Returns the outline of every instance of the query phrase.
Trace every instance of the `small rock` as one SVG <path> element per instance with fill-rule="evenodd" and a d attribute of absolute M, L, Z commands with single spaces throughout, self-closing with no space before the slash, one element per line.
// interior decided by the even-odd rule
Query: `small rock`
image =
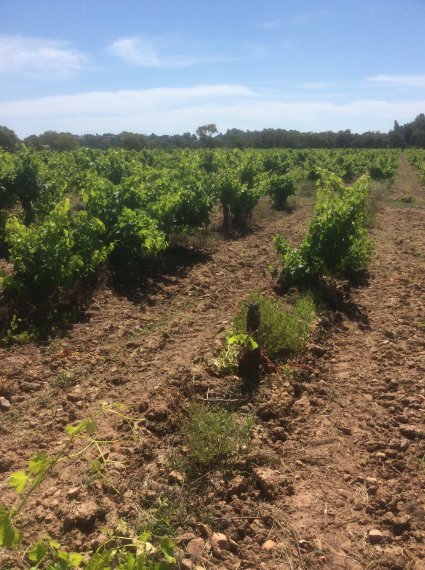
<path fill-rule="evenodd" d="M 211 547 L 214 553 L 223 550 L 227 548 L 229 543 L 228 540 L 227 536 L 222 533 L 213 533 L 212 537 L 211 538 Z"/>
<path fill-rule="evenodd" d="M 366 477 L 365 482 L 367 487 L 372 486 L 377 486 L 378 484 L 378 479 L 377 479 L 373 477 Z"/>
<path fill-rule="evenodd" d="M 271 498 L 275 495 L 279 485 L 279 473 L 271 469 L 266 467 L 267 468 L 258 468 L 254 469 L 254 474 L 256 478 L 257 483 L 262 492 L 264 496 Z"/>
<path fill-rule="evenodd" d="M 65 517 L 63 521 L 63 527 L 66 533 L 74 528 L 77 528 L 83 532 L 87 532 L 93 529 L 98 518 L 104 518 L 104 513 L 95 502 L 90 500 L 77 506 L 74 511 L 69 512 Z"/>
<path fill-rule="evenodd" d="M 10 401 L 4 397 L 2 396 L 0 396 L 0 410 L 3 411 L 7 411 L 10 409 L 11 405 Z"/>
<path fill-rule="evenodd" d="M 411 518 L 410 516 L 406 514 L 395 518 L 392 525 L 394 534 L 399 535 L 406 531 L 410 530 L 411 528 Z"/>
<path fill-rule="evenodd" d="M 325 355 L 327 351 L 326 350 L 325 348 L 317 345 L 313 345 L 315 346 L 311 346 L 310 351 L 316 356 L 321 357 Z"/>
<path fill-rule="evenodd" d="M 235 478 L 230 481 L 228 491 L 228 495 L 230 496 L 234 495 L 238 495 L 245 491 L 246 489 L 246 482 L 243 476 L 242 476 L 238 474 Z"/>
<path fill-rule="evenodd" d="M 71 500 L 76 499 L 79 495 L 81 490 L 79 487 L 75 487 L 68 490 L 66 496 L 67 494 L 67 498 Z"/>
<path fill-rule="evenodd" d="M 425 432 L 420 427 L 411 425 L 400 426 L 400 431 L 406 438 L 411 439 L 421 439 L 425 437 Z"/>
<path fill-rule="evenodd" d="M 287 434 L 284 428 L 280 426 L 278 426 L 273 429 L 272 434 L 277 440 L 284 441 L 287 439 Z"/>
<path fill-rule="evenodd" d="M 184 481 L 184 475 L 180 472 L 176 471 L 172 471 L 169 475 L 169 481 L 172 485 L 173 484 L 183 485 Z"/>
<path fill-rule="evenodd" d="M 206 542 L 201 538 L 196 538 L 192 540 L 187 544 L 186 548 L 186 552 L 191 556 L 194 558 L 201 558 L 203 555 L 206 549 Z"/>
<path fill-rule="evenodd" d="M 198 525 L 198 527 L 199 531 L 203 538 L 207 539 L 212 533 L 211 529 L 208 524 L 202 523 Z"/>
<path fill-rule="evenodd" d="M 263 543 L 262 548 L 262 550 L 269 552 L 273 551 L 276 549 L 277 545 L 273 540 L 267 540 Z"/>
<path fill-rule="evenodd" d="M 383 534 L 380 530 L 376 529 L 371 529 L 368 534 L 368 538 L 370 543 L 373 544 L 378 544 L 382 543 L 384 539 L 384 535 Z"/>
<path fill-rule="evenodd" d="M 184 569 L 185 570 L 193 570 L 194 567 L 193 564 L 192 560 L 188 559 L 183 559 L 180 563 L 180 568 Z"/>
<path fill-rule="evenodd" d="M 309 399 L 306 395 L 304 395 L 295 401 L 292 408 L 294 412 L 300 415 L 307 415 L 311 413 L 311 405 Z"/>
<path fill-rule="evenodd" d="M 67 399 L 70 401 L 75 402 L 80 401 L 84 399 L 84 395 L 83 391 L 80 387 L 76 387 L 75 390 L 67 395 Z"/>

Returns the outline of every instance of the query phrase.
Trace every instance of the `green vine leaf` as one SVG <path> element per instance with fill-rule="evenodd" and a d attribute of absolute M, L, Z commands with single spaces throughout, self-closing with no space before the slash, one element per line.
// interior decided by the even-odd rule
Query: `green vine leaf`
<path fill-rule="evenodd" d="M 20 540 L 20 535 L 18 531 L 14 526 L 12 520 L 12 513 L 0 505 L 0 545 L 7 548 L 11 548 L 19 544 Z"/>
<path fill-rule="evenodd" d="M 50 465 L 50 458 L 43 452 L 39 452 L 32 457 L 29 461 L 28 465 L 30 473 L 37 475 L 42 475 L 46 472 Z"/>
<path fill-rule="evenodd" d="M 10 476 L 9 480 L 9 484 L 15 489 L 18 494 L 21 494 L 24 490 L 29 478 L 27 474 L 23 471 L 22 470 L 14 473 Z"/>

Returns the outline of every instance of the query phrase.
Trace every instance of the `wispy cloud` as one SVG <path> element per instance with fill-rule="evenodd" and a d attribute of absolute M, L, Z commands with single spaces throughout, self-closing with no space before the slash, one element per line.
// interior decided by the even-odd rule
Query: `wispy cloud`
<path fill-rule="evenodd" d="M 140 66 L 157 67 L 162 65 L 162 61 L 155 49 L 146 41 L 136 37 L 128 37 L 116 40 L 109 48 L 110 53 L 130 63 Z"/>
<path fill-rule="evenodd" d="M 367 80 L 376 84 L 381 84 L 396 87 L 405 87 L 421 89 L 425 89 L 425 75 L 421 74 L 411 75 L 386 75 L 382 74 L 371 77 L 368 77 Z"/>
<path fill-rule="evenodd" d="M 166 41 L 162 39 L 156 41 L 150 41 L 144 38 L 134 36 L 121 38 L 112 43 L 108 48 L 108 52 L 130 64 L 142 67 L 168 67 L 172 68 L 187 67 L 203 64 L 230 61 L 234 61 L 229 58 L 221 56 L 210 56 L 200 57 L 187 56 L 183 54 L 171 55 L 162 52 L 171 51 L 170 47 L 166 45 Z"/>
<path fill-rule="evenodd" d="M 81 69 L 88 64 L 88 57 L 82 52 L 72 48 L 67 42 L 42 38 L 28 37 L 17 35 L 0 35 L 0 75 L 11 75 L 24 73 L 28 76 L 59 77 L 59 78 Z"/>
<path fill-rule="evenodd" d="M 273 29 L 279 26 L 281 22 L 279 21 L 281 20 L 268 20 L 259 23 L 258 26 L 260 29 L 269 30 Z"/>
<path fill-rule="evenodd" d="M 375 99 L 358 99 L 343 103 L 335 103 L 313 100 L 286 100 L 266 93 L 258 94 L 243 85 L 207 85 L 179 88 L 158 88 L 142 90 L 101 91 L 0 103 L 0 114 L 3 122 L 16 131 L 20 137 L 50 129 L 77 133 L 118 132 L 125 130 L 147 133 L 154 132 L 158 134 L 192 132 L 201 124 L 215 123 L 222 132 L 230 127 L 253 130 L 267 128 L 280 128 L 313 131 L 339 130 L 349 128 L 356 132 L 371 130 L 389 131 L 395 118 L 402 123 L 410 120 L 425 109 L 425 99 L 388 101 Z"/>
<path fill-rule="evenodd" d="M 224 85 L 205 85 L 181 88 L 158 88 L 139 90 L 99 91 L 0 103 L 0 115 L 3 121 L 21 136 L 42 132 L 50 129 L 77 133 L 96 132 L 119 132 L 124 130 L 161 133 L 182 132 L 211 121 L 208 110 L 203 114 L 203 107 L 207 109 L 214 105 L 226 107 L 235 101 L 239 101 L 256 96 L 254 92 L 243 86 L 222 84 Z M 197 122 L 196 115 L 191 116 L 191 111 L 195 107 L 203 117 Z"/>

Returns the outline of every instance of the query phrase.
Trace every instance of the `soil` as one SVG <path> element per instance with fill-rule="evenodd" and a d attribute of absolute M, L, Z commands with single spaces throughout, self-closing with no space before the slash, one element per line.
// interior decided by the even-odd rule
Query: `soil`
<path fill-rule="evenodd" d="M 300 196 L 293 211 L 275 213 L 264 202 L 257 208 L 250 233 L 227 240 L 212 228 L 189 248 L 175 250 L 173 261 L 139 289 L 103 284 L 94 292 L 80 322 L 74 323 L 64 334 L 48 341 L 0 349 L 0 395 L 10 400 L 10 409 L 0 412 L 0 466 L 2 503 L 11 506 L 17 501 L 7 482 L 11 472 L 24 468 L 36 450 L 54 454 L 67 439 L 63 427 L 96 415 L 102 402 L 127 406 L 97 416 L 99 447 L 59 465 L 29 501 L 17 522 L 27 546 L 47 533 L 67 548 L 83 552 L 95 549 L 104 537 L 104 527 L 114 528 L 121 519 L 136 529 L 155 519 L 156 531 L 173 532 L 183 568 L 209 568 L 283 570 L 314 568 L 339 569 L 425 569 L 425 509 L 424 334 L 425 216 L 423 188 L 403 155 L 395 183 L 376 201 L 376 218 L 372 233 L 377 244 L 368 279 L 358 283 L 339 282 L 332 303 L 320 313 L 305 354 L 263 379 L 255 393 L 242 393 L 238 377 L 217 378 L 207 363 L 218 353 L 240 303 L 256 290 L 275 297 L 275 283 L 268 268 L 277 262 L 272 239 L 279 232 L 294 244 L 300 241 L 313 211 L 313 199 Z M 213 406 L 215 401 L 226 403 L 242 416 L 256 417 L 252 440 L 231 469 L 190 476 L 184 475 L 180 458 L 186 454 L 179 427 L 185 409 L 193 398 Z M 25 568 L 20 556 L 0 550 L 0 569 Z M 72 451 L 80 451 L 84 442 L 76 442 Z"/>

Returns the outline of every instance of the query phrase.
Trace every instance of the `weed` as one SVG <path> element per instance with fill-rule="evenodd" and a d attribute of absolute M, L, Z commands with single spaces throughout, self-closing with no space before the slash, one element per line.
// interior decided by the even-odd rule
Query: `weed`
<path fill-rule="evenodd" d="M 80 379 L 82 375 L 82 371 L 79 369 L 75 369 L 73 370 L 68 370 L 58 373 L 52 382 L 52 387 L 58 389 L 64 389 L 69 388 L 77 384 Z"/>
<path fill-rule="evenodd" d="M 237 457 L 242 447 L 249 438 L 253 423 L 250 418 L 238 419 L 235 415 L 222 408 L 210 409 L 200 404 L 191 404 L 187 416 L 182 426 L 182 433 L 188 450 L 185 463 L 185 468 L 189 473 L 217 468 L 225 468 L 231 461 Z"/>
<path fill-rule="evenodd" d="M 253 293 L 248 303 L 243 304 L 234 321 L 235 333 L 243 333 L 246 329 L 246 324 L 248 305 L 252 303 L 258 303 L 260 308 L 260 326 L 255 336 L 258 342 L 271 358 L 286 356 L 292 356 L 300 352 L 304 346 L 309 334 L 311 325 L 316 313 L 315 303 L 311 294 L 303 294 L 291 309 L 286 309 L 280 299 L 270 299 L 258 293 Z"/>

